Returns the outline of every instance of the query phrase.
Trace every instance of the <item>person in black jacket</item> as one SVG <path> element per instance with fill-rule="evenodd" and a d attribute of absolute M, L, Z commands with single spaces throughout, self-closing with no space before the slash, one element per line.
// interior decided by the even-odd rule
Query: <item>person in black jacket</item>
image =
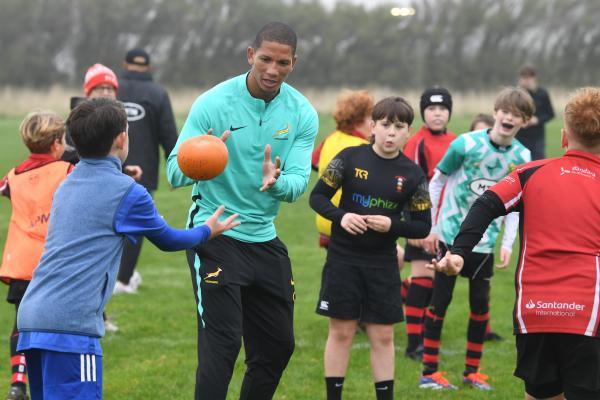
<path fill-rule="evenodd" d="M 530 94 L 534 101 L 535 105 L 535 113 L 526 126 L 519 131 L 516 137 L 521 143 L 531 151 L 532 160 L 545 159 L 545 124 L 554 118 L 554 113 L 548 92 L 543 88 L 537 85 L 536 69 L 530 65 L 523 65 L 519 72 L 519 86 L 526 90 Z"/>
<path fill-rule="evenodd" d="M 151 73 L 150 58 L 147 52 L 142 49 L 136 48 L 127 52 L 123 66 L 124 71 L 119 75 L 119 90 L 117 96 L 124 105 L 128 116 L 130 147 L 129 154 L 124 165 L 138 165 L 144 170 L 139 182 L 152 194 L 158 187 L 159 147 L 162 147 L 166 156 L 170 154 L 177 140 L 177 130 L 170 100 L 166 90 L 154 82 Z M 135 245 L 127 242 L 124 248 L 115 293 L 135 293 L 141 281 L 141 275 L 134 271 L 141 249 L 142 240 Z"/>

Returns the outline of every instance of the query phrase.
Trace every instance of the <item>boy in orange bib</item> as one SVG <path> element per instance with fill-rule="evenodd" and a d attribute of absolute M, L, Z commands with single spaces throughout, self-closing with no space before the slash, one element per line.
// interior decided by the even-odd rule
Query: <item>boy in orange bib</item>
<path fill-rule="evenodd" d="M 15 314 L 43 251 L 48 225 L 51 206 L 54 192 L 73 167 L 70 163 L 60 160 L 65 148 L 65 126 L 63 120 L 53 112 L 41 111 L 28 114 L 20 125 L 20 132 L 24 143 L 30 151 L 29 158 L 11 170 L 0 182 L 0 194 L 9 198 L 12 209 L 0 272 L 0 280 L 9 285 L 7 301 L 15 306 Z M 26 400 L 26 367 L 24 355 L 17 352 L 18 331 L 15 323 L 10 339 L 10 347 L 12 371 L 11 385 L 7 399 L 14 400 Z"/>

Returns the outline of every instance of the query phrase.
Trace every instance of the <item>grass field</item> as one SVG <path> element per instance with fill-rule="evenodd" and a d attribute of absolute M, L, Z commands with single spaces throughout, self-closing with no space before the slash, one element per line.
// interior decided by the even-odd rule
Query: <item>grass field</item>
<path fill-rule="evenodd" d="M 104 352 L 104 398 L 109 399 L 193 399 L 196 361 L 196 325 L 195 306 L 188 268 L 183 253 L 164 253 L 145 242 L 139 265 L 144 282 L 137 295 L 121 295 L 113 297 L 107 311 L 118 323 L 121 331 L 106 336 L 102 341 Z M 296 204 L 283 204 L 276 222 L 279 235 L 287 245 L 292 259 L 297 296 L 295 316 L 296 350 L 276 392 L 275 399 L 323 399 L 324 395 L 322 357 L 327 329 L 327 319 L 314 314 L 320 280 L 320 275 L 325 253 L 317 247 L 317 235 L 313 224 L 314 216 L 307 203 L 305 194 Z M 493 282 L 491 312 L 493 329 L 504 337 L 503 341 L 486 344 L 481 369 L 491 376 L 490 382 L 495 390 L 486 394 L 465 388 L 453 393 L 431 393 L 417 388 L 421 365 L 404 358 L 403 351 L 406 343 L 404 324 L 396 325 L 396 399 L 429 399 L 433 397 L 448 399 L 522 399 L 522 383 L 512 376 L 515 359 L 511 314 L 514 296 L 513 287 L 514 258 L 508 270 L 497 271 Z M 465 348 L 468 307 L 466 280 L 458 279 L 453 302 L 446 317 L 441 354 L 441 369 L 449 372 L 448 379 L 460 387 Z M 360 333 L 355 339 L 344 391 L 345 399 L 373 399 L 374 395 L 366 336 Z M 2 175 L 28 155 L 18 136 L 19 118 L 2 117 L 0 121 L 0 171 Z M 189 203 L 189 189 L 169 190 L 162 172 L 160 190 L 156 191 L 155 200 L 159 211 L 172 226 L 183 227 Z M 8 389 L 10 370 L 8 338 L 14 321 L 14 309 L 5 301 L 6 285 L 0 286 L 0 397 Z M 549 156 L 559 155 L 560 120 L 556 118 L 547 128 Z M 237 400 L 245 366 L 242 353 L 236 364 L 228 398 Z M 0 199 L 0 245 L 3 249 L 10 212 L 9 201 Z M 449 127 L 456 132 L 463 132 L 468 128 L 470 117 L 454 116 Z M 320 139 L 333 129 L 333 121 L 329 115 L 321 115 Z M 312 175 L 310 188 L 317 178 Z"/>

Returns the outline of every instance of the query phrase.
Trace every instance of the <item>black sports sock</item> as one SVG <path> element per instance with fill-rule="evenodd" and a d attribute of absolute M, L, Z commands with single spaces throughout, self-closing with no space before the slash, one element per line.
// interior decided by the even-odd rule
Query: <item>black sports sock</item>
<path fill-rule="evenodd" d="M 327 396 L 327 400 L 341 400 L 342 398 L 343 383 L 345 378 L 343 377 L 325 377 L 326 385 Z"/>
<path fill-rule="evenodd" d="M 406 318 L 406 330 L 408 335 L 407 352 L 415 351 L 419 345 L 422 345 L 423 337 L 423 332 L 424 314 L 433 290 L 433 279 L 426 277 L 418 277 L 413 278 L 407 293 L 405 308 Z"/>
<path fill-rule="evenodd" d="M 465 357 L 465 369 L 464 374 L 465 376 L 473 372 L 478 372 L 483 351 L 483 345 L 485 336 L 485 332 L 489 317 L 489 313 L 487 312 L 483 314 L 476 314 L 471 312 L 470 315 L 467 334 L 467 349 Z"/>
<path fill-rule="evenodd" d="M 387 381 L 381 381 L 375 383 L 376 398 L 378 400 L 393 400 L 393 395 L 394 389 L 393 391 L 394 382 L 392 379 Z"/>

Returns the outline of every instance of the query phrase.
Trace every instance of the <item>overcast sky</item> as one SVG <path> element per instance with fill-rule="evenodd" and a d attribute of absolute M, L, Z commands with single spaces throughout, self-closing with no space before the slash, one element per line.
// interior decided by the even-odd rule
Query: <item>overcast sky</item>
<path fill-rule="evenodd" d="M 351 2 L 355 4 L 361 4 L 368 8 L 378 5 L 383 4 L 391 4 L 401 6 L 407 6 L 414 3 L 409 0 L 319 0 L 329 8 L 333 7 L 336 2 L 346 1 L 344 2 Z"/>

